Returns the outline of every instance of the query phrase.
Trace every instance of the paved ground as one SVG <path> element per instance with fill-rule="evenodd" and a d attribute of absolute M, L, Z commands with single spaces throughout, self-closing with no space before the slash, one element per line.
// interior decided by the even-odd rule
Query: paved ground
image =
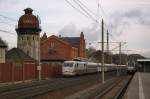
<path fill-rule="evenodd" d="M 124 99 L 150 99 L 150 73 L 143 73 L 137 72 L 134 76 L 130 84 L 124 97 Z"/>

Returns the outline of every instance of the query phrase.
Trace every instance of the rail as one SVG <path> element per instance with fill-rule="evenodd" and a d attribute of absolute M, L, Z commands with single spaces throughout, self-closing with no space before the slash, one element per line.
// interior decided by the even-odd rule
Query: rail
<path fill-rule="evenodd" d="M 128 86 L 130 83 L 133 77 L 132 75 L 131 78 L 127 81 L 125 82 L 125 86 L 121 88 L 117 95 L 116 95 L 115 99 L 122 99 L 124 95 L 124 94 L 126 91 L 128 87 Z"/>
<path fill-rule="evenodd" d="M 120 80 L 119 76 L 118 78 L 114 78 L 107 80 L 104 84 L 100 84 L 93 87 L 80 92 L 67 97 L 64 99 L 94 99 L 95 96 L 95 99 L 97 99 L 104 95 L 105 94 L 116 85 L 116 83 Z"/>
<path fill-rule="evenodd" d="M 125 91 L 125 92 L 132 78 L 132 76 L 122 76 L 117 78 L 111 79 L 105 82 L 104 84 L 100 84 L 95 86 L 93 86 L 93 88 L 90 88 L 83 91 L 77 93 L 69 96 L 64 99 L 103 99 L 104 98 L 104 99 L 108 99 L 108 97 L 111 97 L 112 99 L 121 99 L 121 98 L 124 94 Z M 115 92 L 112 91 L 115 90 Z M 110 94 L 112 92 L 113 94 Z M 109 93 L 110 95 L 108 95 Z M 109 96 L 112 95 L 112 96 Z M 120 85 L 118 86 L 118 85 Z M 107 98 L 106 98 L 107 97 Z"/>

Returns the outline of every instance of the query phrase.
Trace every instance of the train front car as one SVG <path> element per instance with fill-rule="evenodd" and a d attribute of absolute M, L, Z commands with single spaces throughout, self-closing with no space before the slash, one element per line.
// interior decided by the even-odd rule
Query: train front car
<path fill-rule="evenodd" d="M 128 66 L 127 71 L 128 74 L 131 75 L 135 73 L 136 71 L 135 67 L 133 66 Z"/>
<path fill-rule="evenodd" d="M 65 61 L 62 66 L 62 75 L 65 76 L 75 76 L 76 75 L 74 71 L 75 62 L 73 61 Z"/>

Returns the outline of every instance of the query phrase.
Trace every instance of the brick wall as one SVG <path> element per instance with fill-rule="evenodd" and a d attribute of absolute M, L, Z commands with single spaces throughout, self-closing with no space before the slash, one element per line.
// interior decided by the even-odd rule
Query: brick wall
<path fill-rule="evenodd" d="M 73 47 L 69 44 L 65 42 L 54 36 L 52 36 L 50 37 L 44 41 L 42 41 L 41 46 L 41 56 L 45 55 L 49 55 L 50 53 L 50 49 L 55 51 L 60 55 L 62 56 L 60 57 L 63 57 L 69 60 L 70 59 L 72 59 L 78 57 L 78 49 Z"/>
<path fill-rule="evenodd" d="M 32 63 L 19 64 L 5 63 L 1 63 L 0 66 L 0 83 L 10 82 L 21 81 L 29 80 L 38 79 L 38 73 L 36 64 Z M 53 64 L 55 65 L 46 64 L 42 64 L 42 69 L 41 73 L 42 79 L 53 77 L 54 77 L 61 74 L 62 67 L 60 66 L 62 65 L 57 65 Z"/>

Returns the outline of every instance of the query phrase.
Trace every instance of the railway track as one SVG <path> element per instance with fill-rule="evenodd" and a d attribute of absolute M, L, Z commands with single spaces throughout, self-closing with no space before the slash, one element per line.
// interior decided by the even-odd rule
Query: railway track
<path fill-rule="evenodd" d="M 97 99 L 122 99 L 122 95 L 123 96 L 126 89 L 132 78 L 132 76 L 128 76 L 123 79 L 119 79 L 118 81 L 115 81 L 117 82 L 105 90 L 106 91 L 102 94 L 100 94 L 94 98 Z"/>
<path fill-rule="evenodd" d="M 101 78 L 100 74 L 94 74 L 90 75 L 87 75 L 81 76 L 70 78 L 57 78 L 49 80 L 43 80 L 39 82 L 35 81 L 31 83 L 24 83 L 11 86 L 0 87 L 0 95 L 1 99 L 27 99 L 25 98 L 29 99 L 35 97 L 37 97 L 44 94 L 54 92 L 61 89 L 70 88 L 73 86 L 83 85 L 88 82 L 91 81 L 95 81 L 100 82 Z M 116 76 L 116 73 L 114 72 L 110 72 L 106 73 L 106 78 L 109 79 L 114 76 Z"/>
<path fill-rule="evenodd" d="M 66 99 L 122 99 L 122 97 L 129 83 L 132 78 L 132 76 L 122 76 L 108 80 L 103 84 L 100 84 L 92 87 L 86 90 L 80 92 L 73 95 L 71 95 L 65 98 Z"/>
<path fill-rule="evenodd" d="M 59 89 L 68 88 L 72 86 L 83 84 L 89 81 L 100 80 L 100 75 L 94 74 L 93 75 L 89 75 L 76 77 L 70 78 L 57 78 L 52 80 L 48 80 L 44 81 L 31 83 L 27 84 L 22 84 L 11 86 L 5 87 L 1 87 L 0 90 L 0 95 L 1 99 L 24 99 L 28 98 L 29 99 L 35 96 L 47 93 L 47 92 L 51 92 Z M 111 75 L 114 73 L 108 73 L 105 75 Z"/>

